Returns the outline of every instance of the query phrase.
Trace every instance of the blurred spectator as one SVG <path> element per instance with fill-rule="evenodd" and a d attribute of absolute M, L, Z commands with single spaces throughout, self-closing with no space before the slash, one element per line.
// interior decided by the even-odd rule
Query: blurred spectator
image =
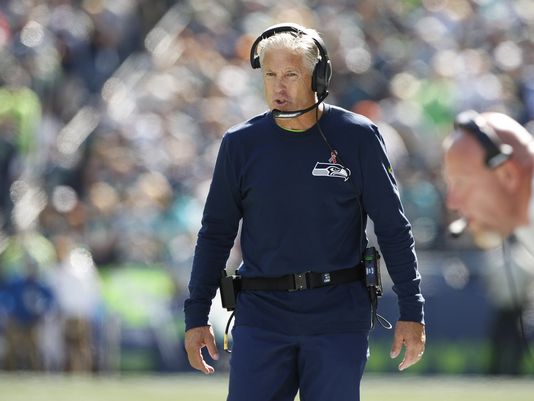
<path fill-rule="evenodd" d="M 9 314 L 5 330 L 6 344 L 5 366 L 6 370 L 18 370 L 25 369 L 38 370 L 42 369 L 42 358 L 39 343 L 39 334 L 40 324 L 45 315 L 49 312 L 52 306 L 53 296 L 51 289 L 39 278 L 38 266 L 34 260 L 26 258 L 25 273 L 7 284 L 5 289 Z"/>
<path fill-rule="evenodd" d="M 99 277 L 91 257 L 87 251 L 77 245 L 71 236 L 56 236 L 54 240 L 58 256 L 58 265 L 51 271 L 48 279 L 57 299 L 59 322 L 61 329 L 63 353 L 65 357 L 64 370 L 72 372 L 89 372 L 93 370 L 96 347 L 94 343 L 93 333 L 101 304 Z"/>

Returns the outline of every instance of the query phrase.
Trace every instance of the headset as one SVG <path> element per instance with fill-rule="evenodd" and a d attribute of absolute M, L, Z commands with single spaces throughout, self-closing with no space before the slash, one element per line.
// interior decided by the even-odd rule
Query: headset
<path fill-rule="evenodd" d="M 292 118 L 297 117 L 317 107 L 328 95 L 328 89 L 332 75 L 332 69 L 330 60 L 323 41 L 319 36 L 309 32 L 305 27 L 292 23 L 283 23 L 274 25 L 266 29 L 254 42 L 251 47 L 250 56 L 250 62 L 253 69 L 257 69 L 261 67 L 260 62 L 260 58 L 257 52 L 257 47 L 262 40 L 283 32 L 287 32 L 292 33 L 295 37 L 305 35 L 310 36 L 314 41 L 319 52 L 319 57 L 313 71 L 311 86 L 312 90 L 317 93 L 318 98 L 318 102 L 308 108 L 294 111 L 283 111 L 276 109 L 272 111 L 274 116 L 278 118 Z"/>
<path fill-rule="evenodd" d="M 496 134 L 494 130 L 484 119 L 479 113 L 473 110 L 467 110 L 458 114 L 454 122 L 455 130 L 462 129 L 473 136 L 483 148 L 485 152 L 485 163 L 488 168 L 493 169 L 497 168 L 509 159 L 512 154 L 512 147 L 502 142 Z"/>

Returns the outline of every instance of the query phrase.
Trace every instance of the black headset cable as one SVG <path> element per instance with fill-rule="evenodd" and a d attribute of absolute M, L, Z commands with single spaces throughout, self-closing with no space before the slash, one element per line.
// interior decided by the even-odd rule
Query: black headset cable
<path fill-rule="evenodd" d="M 375 326 L 377 320 L 386 330 L 392 329 L 392 324 L 384 317 L 377 313 L 378 305 L 378 296 L 375 294 L 371 295 L 371 312 L 372 314 L 371 325 L 372 330 Z M 319 123 L 319 107 L 317 107 L 315 115 L 316 117 L 316 124 L 319 132 L 323 140 L 329 148 L 331 156 L 331 160 L 335 163 L 336 158 L 340 160 L 341 165 L 348 169 L 347 165 L 339 154 L 337 150 L 332 147 L 326 137 Z M 356 190 L 356 199 L 360 216 L 360 251 L 363 256 L 364 251 L 363 248 L 363 238 L 365 234 L 365 230 L 363 226 L 363 207 L 359 198 L 359 193 L 358 188 L 351 176 L 353 172 L 349 172 L 349 179 Z M 374 292 L 374 289 L 369 290 Z"/>

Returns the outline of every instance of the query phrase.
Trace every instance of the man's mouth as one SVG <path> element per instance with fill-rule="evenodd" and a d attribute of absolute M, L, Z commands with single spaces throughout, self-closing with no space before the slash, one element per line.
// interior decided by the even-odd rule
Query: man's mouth
<path fill-rule="evenodd" d="M 284 99 L 276 99 L 274 102 L 275 105 L 279 108 L 284 106 L 288 104 L 288 101 Z"/>

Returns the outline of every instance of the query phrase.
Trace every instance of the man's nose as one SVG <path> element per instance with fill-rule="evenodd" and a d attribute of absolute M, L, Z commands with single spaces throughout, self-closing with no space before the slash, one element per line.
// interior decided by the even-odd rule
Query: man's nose
<path fill-rule="evenodd" d="M 276 78 L 274 88 L 275 86 L 275 90 L 279 92 L 280 91 L 285 90 L 286 86 L 285 81 L 283 77 L 278 77 L 280 78 Z"/>

